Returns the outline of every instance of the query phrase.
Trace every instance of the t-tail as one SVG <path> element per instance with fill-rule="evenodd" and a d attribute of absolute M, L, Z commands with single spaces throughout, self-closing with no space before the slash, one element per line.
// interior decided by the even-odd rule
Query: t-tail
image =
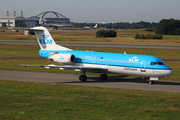
<path fill-rule="evenodd" d="M 28 29 L 31 30 L 35 32 L 38 42 L 40 46 L 41 50 L 72 50 L 70 49 L 56 44 L 48 30 L 44 27 L 36 27 Z"/>

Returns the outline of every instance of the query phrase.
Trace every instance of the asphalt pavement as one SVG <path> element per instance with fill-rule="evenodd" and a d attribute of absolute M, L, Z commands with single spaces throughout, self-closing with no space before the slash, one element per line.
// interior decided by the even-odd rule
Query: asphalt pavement
<path fill-rule="evenodd" d="M 55 42 L 58 44 L 64 46 L 84 46 L 99 47 L 119 47 L 134 48 L 148 48 L 163 49 L 180 49 L 180 46 L 178 45 L 156 45 L 140 44 L 119 44 L 115 43 L 117 44 L 107 43 L 87 43 L 71 42 Z M 0 44 L 19 44 L 34 45 L 38 45 L 37 41 L 14 41 L 4 40 L 0 40 Z"/>
<path fill-rule="evenodd" d="M 100 80 L 99 76 L 87 75 L 88 79 L 87 82 L 80 82 L 78 78 L 79 78 L 79 75 L 65 74 L 44 73 L 35 72 L 15 71 L 8 71 L 0 70 L 0 80 L 18 81 L 29 82 L 37 82 L 50 84 L 63 85 L 63 84 L 68 85 L 76 85 L 85 86 L 100 87 L 111 88 L 126 89 L 141 90 L 150 91 L 169 92 L 180 93 L 180 82 L 176 81 L 168 81 L 162 80 L 156 81 L 155 80 L 154 85 L 149 85 L 149 80 L 147 79 L 136 79 L 121 77 L 115 77 L 109 76 L 108 80 L 104 81 Z"/>

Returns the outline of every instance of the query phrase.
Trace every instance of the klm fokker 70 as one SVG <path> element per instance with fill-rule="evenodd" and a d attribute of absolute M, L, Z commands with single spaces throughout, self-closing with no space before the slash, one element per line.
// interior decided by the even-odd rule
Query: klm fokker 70
<path fill-rule="evenodd" d="M 99 52 L 87 51 L 83 51 L 73 50 L 56 44 L 49 32 L 46 28 L 42 27 L 35 27 L 33 28 L 27 29 L 33 31 L 34 31 L 36 35 L 38 42 L 40 46 L 41 50 L 39 50 L 39 54 L 43 57 L 53 61 L 59 64 L 61 64 L 60 66 L 52 65 L 24 65 L 27 66 L 39 67 L 52 68 L 58 68 L 61 70 L 71 69 L 75 69 L 77 71 L 81 71 L 82 75 L 78 76 L 80 81 L 86 81 L 88 77 L 84 74 L 88 71 L 89 72 L 93 72 L 102 73 L 99 79 L 104 80 L 108 79 L 107 73 L 112 73 L 119 74 L 136 76 L 149 77 L 150 79 L 150 84 L 153 84 L 153 81 L 158 79 L 162 77 L 166 77 L 171 75 L 173 73 L 171 68 L 164 64 L 164 62 L 160 59 L 156 57 L 152 56 L 141 55 L 125 54 L 127 53 L 122 54 L 114 53 Z"/>

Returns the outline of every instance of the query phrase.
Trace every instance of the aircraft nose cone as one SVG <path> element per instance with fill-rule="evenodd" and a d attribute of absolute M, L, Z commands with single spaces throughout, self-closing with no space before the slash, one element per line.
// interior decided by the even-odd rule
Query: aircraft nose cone
<path fill-rule="evenodd" d="M 172 75 L 173 73 L 173 71 L 171 69 L 169 72 L 169 75 Z"/>
<path fill-rule="evenodd" d="M 170 70 L 166 70 L 166 72 L 165 76 L 169 76 L 173 74 L 173 72 L 171 68 Z"/>

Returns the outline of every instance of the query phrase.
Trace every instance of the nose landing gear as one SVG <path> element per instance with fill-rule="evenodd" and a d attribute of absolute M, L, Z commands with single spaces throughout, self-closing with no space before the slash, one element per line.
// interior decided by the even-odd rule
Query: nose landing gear
<path fill-rule="evenodd" d="M 152 81 L 151 79 L 149 82 L 150 85 L 153 85 L 154 83 L 153 79 Z"/>

